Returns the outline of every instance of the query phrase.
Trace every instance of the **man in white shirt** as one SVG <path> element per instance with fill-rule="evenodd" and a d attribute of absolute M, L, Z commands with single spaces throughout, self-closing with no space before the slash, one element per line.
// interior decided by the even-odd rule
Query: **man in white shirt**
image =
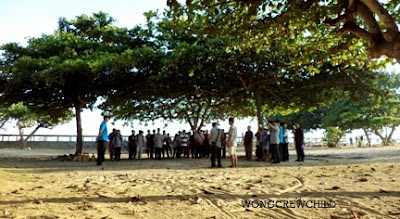
<path fill-rule="evenodd" d="M 280 163 L 280 152 L 279 145 L 280 141 L 279 137 L 280 129 L 276 121 L 272 122 L 272 124 L 267 121 L 266 121 L 269 128 L 271 129 L 270 134 L 270 150 L 272 154 L 273 163 Z"/>
<path fill-rule="evenodd" d="M 237 128 L 233 125 L 234 123 L 234 118 L 232 117 L 229 118 L 229 122 L 230 128 L 228 134 L 228 139 L 227 144 L 228 154 L 230 155 L 231 159 L 231 163 L 232 163 L 231 167 L 237 167 L 237 158 L 236 154 L 237 142 L 236 137 L 237 139 Z"/>
<path fill-rule="evenodd" d="M 145 139 L 143 133 L 143 132 L 144 131 L 140 130 L 138 135 L 136 139 L 136 145 L 137 149 L 136 150 L 138 159 L 142 159 L 141 158 L 142 151 L 146 144 Z"/>
<path fill-rule="evenodd" d="M 218 162 L 218 166 L 216 167 L 222 167 L 221 162 L 221 156 L 222 140 L 222 136 L 224 133 L 225 132 L 221 129 L 218 129 L 217 127 L 217 123 L 213 122 L 215 123 L 212 123 L 212 127 L 213 127 L 210 131 L 210 135 L 209 140 L 210 138 L 211 152 L 211 167 L 214 168 L 215 166 L 215 159 L 217 155 Z"/>
<path fill-rule="evenodd" d="M 287 125 L 286 123 L 282 123 L 281 126 L 282 126 L 283 134 L 283 142 L 281 142 L 282 144 L 280 145 L 282 153 L 281 152 L 282 156 L 281 160 L 285 162 L 285 161 L 289 161 L 289 153 L 288 146 L 289 142 L 288 137 L 288 132 Z"/>
<path fill-rule="evenodd" d="M 180 157 L 182 153 L 182 157 L 183 157 L 187 156 L 188 158 L 186 151 L 187 152 L 188 141 L 189 139 L 188 135 L 187 135 L 185 130 L 183 130 L 180 136 L 179 135 L 180 139 L 181 145 L 178 151 L 178 156 L 176 157 Z"/>
<path fill-rule="evenodd" d="M 155 154 L 155 158 L 161 160 L 161 154 L 163 145 L 164 137 L 160 132 L 160 128 L 157 129 L 157 134 L 155 134 L 154 139 Z"/>

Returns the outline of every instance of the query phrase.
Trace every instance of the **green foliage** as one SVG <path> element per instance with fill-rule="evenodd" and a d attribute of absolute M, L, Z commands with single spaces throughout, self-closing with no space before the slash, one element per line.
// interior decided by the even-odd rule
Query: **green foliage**
<path fill-rule="evenodd" d="M 398 92 L 400 77 L 398 74 L 376 72 L 376 80 L 371 81 L 373 84 L 370 91 L 355 99 L 353 94 L 344 96 L 331 104 L 311 110 L 312 111 L 303 110 L 285 115 L 280 114 L 274 115 L 271 118 L 289 122 L 290 123 L 299 122 L 304 129 L 315 129 L 319 128 L 326 129 L 330 127 L 334 127 L 346 132 L 356 129 L 372 130 L 375 134 L 379 136 L 385 144 L 388 144 L 395 128 L 400 125 L 400 96 Z M 385 136 L 378 131 L 387 128 L 392 128 L 391 134 Z"/>
<path fill-rule="evenodd" d="M 92 108 L 99 97 L 110 92 L 115 85 L 116 79 L 135 73 L 131 65 L 127 65 L 122 58 L 128 57 L 135 52 L 137 48 L 141 49 L 145 44 L 143 39 L 139 37 L 137 28 L 130 30 L 113 26 L 114 19 L 100 11 L 92 16 L 82 15 L 73 20 L 59 19 L 59 28 L 51 35 L 43 35 L 42 37 L 29 39 L 26 48 L 13 43 L 7 44 L 2 46 L 4 56 L 2 60 L 2 78 L 5 79 L 2 98 L 10 105 L 14 103 L 22 102 L 32 110 L 43 115 L 48 115 L 53 119 L 60 118 L 75 108 L 78 134 L 77 153 L 82 153 L 82 137 L 80 119 L 81 108 Z M 127 76 L 124 80 L 130 80 Z"/>
<path fill-rule="evenodd" d="M 318 15 L 304 10 L 300 4 L 293 4 L 289 2 L 263 1 L 242 2 L 238 1 L 191 1 L 183 4 L 173 1 L 170 5 L 171 9 L 166 11 L 163 19 L 149 12 L 149 21 L 154 15 L 160 23 L 152 22 L 151 27 L 159 26 L 159 35 L 168 49 L 175 50 L 183 42 L 194 45 L 210 39 L 215 39 L 221 42 L 222 48 L 218 53 L 218 57 L 223 57 L 227 64 L 220 64 L 213 66 L 216 78 L 225 78 L 220 87 L 226 85 L 237 88 L 232 103 L 239 105 L 236 101 L 248 105 L 240 105 L 242 110 L 234 110 L 232 106 L 226 109 L 240 116 L 254 116 L 257 103 L 257 92 L 261 93 L 260 103 L 263 109 L 272 112 L 291 110 L 310 109 L 316 106 L 329 104 L 336 98 L 343 95 L 343 92 L 366 86 L 368 79 L 372 76 L 367 71 L 360 71 L 360 65 L 364 68 L 375 68 L 379 63 L 368 60 L 362 43 L 356 39 L 337 35 L 323 24 L 323 18 L 319 16 L 325 12 L 321 8 L 314 5 L 312 9 L 318 11 Z M 193 76 L 197 74 L 204 75 L 188 68 L 183 74 Z M 295 16 L 293 10 L 299 13 L 307 14 L 303 17 Z M 350 39 L 352 43 L 351 48 L 345 47 Z M 195 56 L 200 56 L 189 49 Z M 191 65 L 197 62 L 189 61 Z"/>
<path fill-rule="evenodd" d="M 328 147 L 337 147 L 340 140 L 345 134 L 345 132 L 339 128 L 337 127 L 327 127 L 325 132 L 324 141 L 326 141 L 328 145 Z"/>

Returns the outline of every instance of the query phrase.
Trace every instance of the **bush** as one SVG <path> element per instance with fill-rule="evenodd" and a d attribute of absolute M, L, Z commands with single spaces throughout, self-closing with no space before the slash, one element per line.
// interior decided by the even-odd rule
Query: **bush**
<path fill-rule="evenodd" d="M 327 143 L 329 148 L 330 147 L 337 147 L 340 140 L 343 136 L 344 136 L 345 132 L 336 127 L 328 127 L 324 133 L 324 139 Z"/>

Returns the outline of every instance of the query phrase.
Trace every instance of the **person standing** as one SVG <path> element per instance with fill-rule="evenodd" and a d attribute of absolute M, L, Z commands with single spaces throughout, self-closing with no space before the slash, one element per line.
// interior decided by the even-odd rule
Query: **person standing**
<path fill-rule="evenodd" d="M 152 158 L 153 155 L 151 153 L 151 157 L 150 155 L 151 149 L 150 151 L 152 139 L 151 141 L 151 135 L 150 130 L 147 130 L 146 141 L 147 148 L 146 149 L 147 154 L 149 159 Z"/>
<path fill-rule="evenodd" d="M 284 145 L 284 138 L 283 123 L 280 123 L 280 121 L 277 121 L 277 124 L 279 128 L 279 150 L 280 160 L 283 161 L 284 156 L 283 147 L 284 149 L 283 143 Z"/>
<path fill-rule="evenodd" d="M 113 160 L 114 156 L 114 147 L 112 141 L 113 137 L 116 135 L 117 130 L 115 128 L 113 129 L 112 130 L 112 134 L 111 132 L 108 136 L 109 144 L 109 152 L 110 160 Z"/>
<path fill-rule="evenodd" d="M 261 126 L 259 126 L 259 128 L 256 134 L 255 133 L 256 141 L 256 153 L 257 161 L 261 161 L 262 159 L 262 139 L 263 131 Z"/>
<path fill-rule="evenodd" d="M 224 133 L 225 132 L 221 129 L 218 129 L 217 127 L 217 123 L 215 122 L 213 123 L 212 124 L 212 128 L 210 131 L 210 135 L 209 139 L 211 147 L 211 166 L 213 169 L 216 165 L 215 164 L 215 160 L 217 156 L 218 166 L 216 167 L 222 167 L 221 160 L 221 156 L 222 140 L 222 136 Z"/>
<path fill-rule="evenodd" d="M 172 158 L 176 158 L 181 156 L 180 155 L 178 156 L 179 151 L 181 146 L 180 137 L 179 137 L 181 133 L 179 130 L 178 134 L 175 134 L 175 137 L 174 137 L 172 146 L 173 150 L 172 154 Z"/>
<path fill-rule="evenodd" d="M 263 161 L 267 161 L 269 160 L 269 156 L 270 140 L 270 135 L 267 128 L 266 129 L 265 127 L 262 135 L 262 139 L 261 143 L 262 147 L 262 159 Z"/>
<path fill-rule="evenodd" d="M 272 124 L 267 121 L 267 124 L 271 131 L 270 132 L 270 149 L 272 154 L 273 162 L 274 163 L 280 163 L 280 155 L 279 144 L 280 142 L 279 137 L 280 129 L 278 125 L 277 126 L 277 121 L 274 121 Z"/>
<path fill-rule="evenodd" d="M 194 156 L 195 148 L 195 140 L 194 135 L 196 131 L 192 131 L 189 133 L 189 137 L 187 149 L 187 156 L 189 159 L 190 155 L 193 159 Z"/>
<path fill-rule="evenodd" d="M 97 165 L 102 165 L 102 163 L 104 160 L 104 156 L 105 152 L 108 142 L 108 136 L 107 123 L 110 119 L 110 117 L 108 116 L 104 116 L 103 118 L 103 122 L 101 123 L 98 135 L 96 139 L 97 143 L 97 154 L 98 152 L 97 161 Z"/>
<path fill-rule="evenodd" d="M 128 159 L 131 160 L 136 159 L 136 139 L 135 132 L 133 129 L 132 132 L 131 136 L 129 136 L 128 143 Z"/>
<path fill-rule="evenodd" d="M 204 140 L 204 135 L 200 129 L 200 128 L 195 132 L 194 133 L 194 144 L 193 151 L 194 149 L 193 156 L 191 157 L 198 158 L 202 157 L 202 148 Z"/>
<path fill-rule="evenodd" d="M 234 118 L 232 117 L 229 118 L 229 122 L 230 128 L 228 134 L 228 139 L 227 144 L 228 154 L 230 155 L 231 159 L 231 163 L 232 163 L 231 167 L 237 167 L 237 157 L 236 153 L 237 143 L 236 137 L 237 139 L 237 129 L 234 125 Z"/>
<path fill-rule="evenodd" d="M 204 157 L 207 157 L 208 158 L 210 154 L 210 141 L 209 134 L 208 130 L 206 130 L 204 136 L 203 149 L 204 149 L 203 153 Z"/>
<path fill-rule="evenodd" d="M 144 131 L 140 130 L 138 135 L 137 136 L 135 140 L 136 140 L 136 145 L 137 159 L 139 159 L 140 161 L 141 157 L 142 151 L 145 145 L 145 139 L 143 133 L 143 132 Z"/>
<path fill-rule="evenodd" d="M 181 136 L 180 134 L 180 139 L 181 145 L 179 154 L 183 153 L 182 154 L 183 159 L 187 154 L 186 151 L 187 151 L 188 141 L 189 140 L 185 130 L 183 130 Z"/>
<path fill-rule="evenodd" d="M 166 134 L 165 130 L 164 132 L 163 130 L 163 135 L 164 139 L 163 142 L 162 155 L 164 159 L 165 157 L 165 153 L 167 154 L 167 158 L 170 158 L 170 153 L 171 151 L 171 155 L 172 157 L 172 152 L 171 147 L 172 141 L 169 134 Z"/>
<path fill-rule="evenodd" d="M 223 133 L 222 138 L 222 147 L 221 152 L 222 150 L 222 158 L 224 158 L 225 160 L 226 156 L 227 140 L 228 140 L 227 135 L 229 133 Z"/>
<path fill-rule="evenodd" d="M 350 140 L 350 146 L 353 147 L 353 138 L 351 136 L 349 140 Z"/>
<path fill-rule="evenodd" d="M 282 161 L 289 161 L 289 153 L 288 146 L 289 142 L 288 137 L 288 132 L 287 125 L 286 123 L 282 123 L 283 137 L 282 150 L 281 148 L 282 154 Z"/>
<path fill-rule="evenodd" d="M 116 135 L 114 135 L 112 140 L 114 148 L 115 160 L 116 161 L 120 161 L 121 151 L 122 146 L 123 142 L 120 130 L 117 130 Z"/>
<path fill-rule="evenodd" d="M 295 161 L 304 161 L 304 156 L 305 158 L 304 151 L 304 134 L 302 129 L 301 128 L 299 123 L 295 123 L 295 144 L 297 155 L 297 160 Z"/>
<path fill-rule="evenodd" d="M 154 143 L 155 155 L 155 159 L 157 159 L 161 160 L 161 154 L 163 145 L 164 137 L 160 132 L 160 128 L 157 128 L 157 134 L 154 135 Z"/>
<path fill-rule="evenodd" d="M 244 140 L 244 144 L 246 156 L 246 158 L 249 162 L 250 161 L 252 157 L 252 153 L 253 139 L 254 136 L 252 131 L 251 130 L 251 126 L 249 126 L 247 127 L 248 131 L 245 134 Z"/>

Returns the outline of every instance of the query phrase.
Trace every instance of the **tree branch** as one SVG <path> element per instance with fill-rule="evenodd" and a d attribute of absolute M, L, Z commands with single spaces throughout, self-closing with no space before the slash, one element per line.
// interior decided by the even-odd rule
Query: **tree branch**
<path fill-rule="evenodd" d="M 393 42 L 397 37 L 399 33 L 398 28 L 395 21 L 392 16 L 388 13 L 388 11 L 384 9 L 381 3 L 380 3 L 376 0 L 361 0 L 361 2 L 365 4 L 371 11 L 377 14 L 382 21 L 384 26 L 385 26 L 387 31 L 383 35 L 386 41 L 391 42 Z"/>
<path fill-rule="evenodd" d="M 343 23 L 347 21 L 346 14 L 341 14 L 343 15 L 340 15 L 336 18 L 335 19 L 331 19 L 327 18 L 324 22 L 326 24 L 330 27 L 331 26 L 336 26 L 341 23 Z"/>
<path fill-rule="evenodd" d="M 22 141 L 27 142 L 40 128 L 44 126 L 41 124 L 40 123 L 37 127 L 36 125 L 36 128 Z"/>
<path fill-rule="evenodd" d="M 361 1 L 358 5 L 358 8 L 357 13 L 363 20 L 365 24 L 368 28 L 370 30 L 371 34 L 377 35 L 381 35 L 382 33 L 378 23 L 373 15 L 372 11 L 363 3 Z"/>
<path fill-rule="evenodd" d="M 237 77 L 241 82 L 243 87 L 247 90 L 251 89 L 249 87 L 249 86 L 246 85 L 246 83 L 243 78 L 239 75 L 237 75 Z"/>
<path fill-rule="evenodd" d="M 8 119 L 6 120 L 2 120 L 0 123 L 0 128 L 1 130 L 6 123 L 7 123 Z"/>
<path fill-rule="evenodd" d="M 372 129 L 377 136 L 381 138 L 382 142 L 385 144 L 385 139 L 379 132 L 377 128 L 378 127 L 373 126 Z"/>
<path fill-rule="evenodd" d="M 392 129 L 388 137 L 388 141 L 391 142 L 391 139 L 394 132 L 396 128 L 397 127 L 393 125 L 392 128 Z"/>
<path fill-rule="evenodd" d="M 356 36 L 365 40 L 373 45 L 375 44 L 374 38 L 373 37 L 370 33 L 356 25 L 356 24 L 350 22 L 346 22 L 344 26 L 338 32 L 342 33 L 349 32 L 353 33 Z"/>

